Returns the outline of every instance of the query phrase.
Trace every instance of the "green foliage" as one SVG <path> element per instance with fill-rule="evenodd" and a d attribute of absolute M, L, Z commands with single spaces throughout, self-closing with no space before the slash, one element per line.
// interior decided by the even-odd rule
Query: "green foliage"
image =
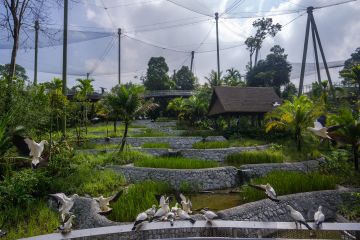
<path fill-rule="evenodd" d="M 59 226 L 59 219 L 58 214 L 50 209 L 47 205 L 46 201 L 42 200 L 38 200 L 36 203 L 31 205 L 20 208 L 12 207 L 5 210 L 0 210 L 0 228 L 8 233 L 3 239 L 6 240 L 17 239 L 34 236 L 51 233 Z"/>
<path fill-rule="evenodd" d="M 131 136 L 134 137 L 164 137 L 169 136 L 169 133 L 164 132 L 154 129 L 145 129 L 143 132 L 135 133 Z"/>
<path fill-rule="evenodd" d="M 167 183 L 159 182 L 145 181 L 145 182 L 132 185 L 128 188 L 127 194 L 123 194 L 112 206 L 113 210 L 109 218 L 115 221 L 119 221 L 126 222 L 134 221 L 136 217 L 139 213 L 144 211 L 149 208 L 154 204 L 158 207 L 158 203 L 154 195 L 162 195 L 167 193 L 171 190 Z"/>
<path fill-rule="evenodd" d="M 306 174 L 298 172 L 278 171 L 274 171 L 264 177 L 253 179 L 252 184 L 263 184 L 270 183 L 276 191 L 278 196 L 296 193 L 322 190 L 335 189 L 338 180 L 337 177 L 330 175 L 325 175 L 315 172 Z M 266 195 L 261 191 L 252 188 L 246 185 L 243 189 L 243 194 L 247 202 L 255 201 L 266 198 Z"/>
<path fill-rule="evenodd" d="M 351 84 L 358 85 L 358 89 L 360 90 L 360 63 L 356 65 L 349 69 L 345 69 L 340 72 L 340 76 L 346 79 L 347 79 L 347 83 Z"/>
<path fill-rule="evenodd" d="M 221 71 L 218 77 L 218 73 L 214 70 L 211 70 L 210 74 L 208 75 L 210 76 L 205 77 L 205 78 L 210 86 L 211 87 L 219 86 L 223 85 L 223 79 L 221 75 L 222 75 L 222 73 Z"/>
<path fill-rule="evenodd" d="M 167 73 L 169 70 L 164 57 L 151 57 L 148 63 L 148 67 L 147 71 L 146 78 L 143 83 L 147 90 L 167 90 L 171 88 L 174 84 L 170 79 Z"/>
<path fill-rule="evenodd" d="M 195 87 L 196 79 L 194 75 L 187 66 L 182 66 L 181 69 L 176 72 L 174 82 L 175 80 L 176 89 L 181 90 L 193 90 Z"/>
<path fill-rule="evenodd" d="M 165 142 L 146 142 L 148 143 L 144 143 L 142 146 L 142 148 L 170 148 L 170 144 Z"/>
<path fill-rule="evenodd" d="M 204 142 L 198 142 L 194 143 L 192 147 L 195 149 L 208 149 L 223 148 L 227 148 L 231 145 L 230 144 L 228 141 L 206 141 Z"/>
<path fill-rule="evenodd" d="M 25 68 L 20 65 L 16 64 L 15 65 L 15 76 L 23 81 L 27 81 L 28 80 L 28 76 L 27 76 Z M 9 76 L 10 74 L 10 70 L 11 66 L 10 64 L 6 64 L 4 65 L 0 65 L 0 76 L 5 77 Z"/>
<path fill-rule="evenodd" d="M 261 87 L 259 86 L 266 87 L 274 87 L 275 91 L 280 95 L 280 87 L 290 83 L 290 73 L 292 68 L 290 63 L 287 60 L 287 56 L 284 52 L 284 49 L 277 45 L 270 49 L 272 53 L 268 54 L 265 60 L 260 60 L 257 65 L 247 72 L 247 76 L 246 77 L 248 86 Z"/>
<path fill-rule="evenodd" d="M 342 214 L 349 220 L 351 221 L 358 222 L 360 221 L 360 193 L 358 192 L 354 192 L 352 193 L 345 193 L 345 197 L 347 198 L 346 204 L 342 206 L 341 207 L 339 211 Z"/>
<path fill-rule="evenodd" d="M 285 156 L 281 152 L 277 151 L 266 150 L 264 151 L 247 151 L 236 153 L 234 153 L 227 155 L 226 159 L 226 163 L 230 165 L 239 166 L 243 165 L 244 164 L 249 164 L 270 163 L 281 163 L 285 160 Z"/>
<path fill-rule="evenodd" d="M 203 160 L 191 159 L 180 157 L 157 157 L 159 158 L 155 158 L 141 159 L 134 162 L 134 165 L 138 167 L 162 168 L 175 169 L 193 169 L 212 168 L 217 167 L 220 165 L 215 161 L 209 161 Z"/>
<path fill-rule="evenodd" d="M 241 75 L 239 71 L 233 68 L 231 68 L 226 70 L 226 74 L 223 79 L 223 81 L 224 85 L 229 86 L 240 86 L 244 87 L 246 84 L 241 79 Z"/>
<path fill-rule="evenodd" d="M 265 145 L 266 143 L 265 141 L 251 138 L 239 138 L 241 139 L 234 138 L 229 141 L 230 143 L 230 147 L 245 147 L 252 146 Z"/>
<path fill-rule="evenodd" d="M 293 83 L 289 82 L 290 83 L 286 84 L 284 90 L 283 90 L 281 95 L 283 99 L 288 100 L 294 99 L 292 98 L 297 95 L 298 92 L 296 87 Z"/>
<path fill-rule="evenodd" d="M 354 66 L 360 64 L 360 47 L 358 47 L 351 55 L 351 57 L 344 62 L 344 68 L 343 70 L 351 69 Z M 345 84 L 347 79 L 345 77 Z"/>
<path fill-rule="evenodd" d="M 304 95 L 299 97 L 294 97 L 293 101 L 285 100 L 283 104 L 267 114 L 265 118 L 266 122 L 266 132 L 276 129 L 281 130 L 286 130 L 291 132 L 297 145 L 297 150 L 300 151 L 303 140 L 303 132 L 307 127 L 312 125 L 314 120 L 319 116 L 322 110 L 322 106 L 319 104 L 315 105 L 313 101 L 312 101 Z"/>

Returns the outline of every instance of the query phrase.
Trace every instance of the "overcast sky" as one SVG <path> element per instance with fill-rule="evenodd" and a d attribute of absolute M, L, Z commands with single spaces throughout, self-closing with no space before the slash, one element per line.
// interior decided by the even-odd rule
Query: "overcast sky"
<path fill-rule="evenodd" d="M 219 22 L 220 48 L 225 50 L 220 51 L 220 64 L 223 71 L 231 67 L 238 69 L 244 74 L 246 65 L 249 60 L 248 53 L 245 46 L 241 46 L 247 37 L 255 33 L 251 23 L 257 18 L 243 18 L 258 15 L 271 14 L 275 23 L 287 24 L 275 38 L 269 38 L 265 41 L 259 57 L 264 59 L 273 45 L 278 44 L 283 47 L 288 55 L 288 60 L 293 63 L 301 62 L 307 15 L 303 11 L 284 15 L 284 13 L 310 6 L 322 6 L 347 1 L 345 0 L 290 0 L 190 0 L 76 0 L 75 2 L 70 0 L 69 17 L 70 29 L 75 30 L 101 32 L 110 32 L 108 37 L 76 43 L 69 44 L 69 59 L 68 63 L 69 73 L 85 76 L 88 71 L 95 80 L 94 84 L 96 88 L 103 87 L 110 88 L 117 84 L 117 63 L 118 46 L 116 29 L 121 27 L 124 34 L 121 40 L 122 58 L 121 56 L 122 82 L 138 82 L 139 76 L 146 73 L 147 62 L 151 56 L 164 56 L 170 68 L 169 75 L 174 69 L 178 69 L 183 65 L 190 65 L 190 52 L 195 50 L 194 71 L 200 82 L 205 82 L 204 78 L 212 69 L 216 69 L 216 42 L 214 13 L 219 12 L 221 16 Z M 314 15 L 320 35 L 327 60 L 331 62 L 347 59 L 354 50 L 360 46 L 360 4 L 358 0 L 350 3 L 315 10 Z M 52 73 L 40 73 L 39 79 L 41 83 L 61 74 L 62 46 L 55 46 L 39 49 L 39 67 L 40 71 Z M 26 67 L 31 79 L 33 74 L 33 49 L 19 50 L 18 63 Z M 48 11 L 52 19 L 52 28 L 62 29 L 62 10 L 55 6 Z M 0 64 L 10 62 L 11 49 L 1 49 L 0 54 Z M 314 62 L 314 53 L 312 49 L 312 39 L 309 40 L 308 62 Z M 332 77 L 338 82 L 338 68 L 331 71 Z M 79 36 L 69 32 L 69 42 L 75 41 Z M 315 80 L 315 75 L 308 75 L 305 83 L 310 83 Z M 74 85 L 74 79 L 79 76 L 69 76 L 69 86 Z M 221 14 L 233 5 L 237 3 L 233 9 L 226 14 Z M 97 36 L 97 34 L 83 33 L 86 38 Z M 295 73 L 292 81 L 297 84 Z M 327 79 L 323 73 L 322 78 Z"/>

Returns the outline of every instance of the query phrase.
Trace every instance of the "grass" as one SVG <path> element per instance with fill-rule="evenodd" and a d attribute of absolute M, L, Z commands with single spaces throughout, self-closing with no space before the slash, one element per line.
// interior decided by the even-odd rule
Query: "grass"
<path fill-rule="evenodd" d="M 146 142 L 148 143 L 144 143 L 142 146 L 142 148 L 170 148 L 170 144 L 166 142 Z"/>
<path fill-rule="evenodd" d="M 254 146 L 265 145 L 266 143 L 266 141 L 259 140 L 257 139 L 246 138 L 242 138 L 240 139 L 233 139 L 229 141 L 230 143 L 230 147 L 243 147 Z"/>
<path fill-rule="evenodd" d="M 129 187 L 127 194 L 124 194 L 113 204 L 111 206 L 113 210 L 109 218 L 115 221 L 127 222 L 132 221 L 136 218 L 137 214 L 151 207 L 153 204 L 158 205 L 155 195 L 161 195 L 169 192 L 170 188 L 167 183 L 159 182 L 146 181 L 144 182 L 135 184 Z"/>
<path fill-rule="evenodd" d="M 246 151 L 237 153 L 229 154 L 226 158 L 225 160 L 227 164 L 236 166 L 240 166 L 246 164 L 250 164 L 271 163 L 281 163 L 284 161 L 285 157 L 280 151 L 265 150 L 263 151 Z"/>
<path fill-rule="evenodd" d="M 206 141 L 204 142 L 198 142 L 194 143 L 192 147 L 195 149 L 210 149 L 223 148 L 227 148 L 231 145 L 230 144 L 228 141 Z"/>
<path fill-rule="evenodd" d="M 222 135 L 218 132 L 213 130 L 205 130 L 187 129 L 182 128 L 177 130 L 186 130 L 179 135 L 184 136 L 201 136 L 205 137 L 210 136 L 215 136 Z"/>
<path fill-rule="evenodd" d="M 136 133 L 132 134 L 132 137 L 160 137 L 171 136 L 167 133 L 163 132 L 157 130 L 151 129 L 146 129 L 141 133 Z"/>
<path fill-rule="evenodd" d="M 7 240 L 8 239 L 16 239 L 51 233 L 58 227 L 60 223 L 58 214 L 50 209 L 47 205 L 46 200 L 40 200 L 35 203 L 37 204 L 32 204 L 25 208 L 10 208 L 6 210 L 0 211 L 0 229 L 1 229 L 7 232 L 7 235 L 1 239 Z"/>
<path fill-rule="evenodd" d="M 276 191 L 278 196 L 296 193 L 314 191 L 322 190 L 335 189 L 338 180 L 337 177 L 330 175 L 324 175 L 316 172 L 307 174 L 296 172 L 274 171 L 264 177 L 253 179 L 252 182 L 254 184 L 263 184 L 270 183 Z M 255 201 L 266 198 L 265 194 L 261 191 L 252 188 L 248 186 L 245 186 L 242 193 L 246 201 L 249 202 Z"/>
<path fill-rule="evenodd" d="M 195 159 L 191 159 L 180 157 L 158 157 L 160 158 L 155 158 L 141 159 L 137 161 L 134 162 L 134 165 L 138 167 L 162 168 L 175 169 L 196 169 L 209 168 L 218 167 L 219 165 L 217 162 L 213 161 L 199 160 Z"/>

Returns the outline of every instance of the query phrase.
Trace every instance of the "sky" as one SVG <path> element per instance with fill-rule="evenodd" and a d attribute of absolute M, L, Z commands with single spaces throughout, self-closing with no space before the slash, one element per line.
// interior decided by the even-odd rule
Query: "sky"
<path fill-rule="evenodd" d="M 251 25 L 259 16 L 272 15 L 273 22 L 283 24 L 283 29 L 275 37 L 266 39 L 260 52 L 260 58 L 265 58 L 272 46 L 277 44 L 284 48 L 290 62 L 295 64 L 291 80 L 298 86 L 299 64 L 302 58 L 307 14 L 303 9 L 309 6 L 317 7 L 344 2 L 345 0 L 224 0 L 69 0 L 69 29 L 68 64 L 68 86 L 74 86 L 76 78 L 86 77 L 86 73 L 90 72 L 90 77 L 95 79 L 94 85 L 96 89 L 103 87 L 109 89 L 118 83 L 118 40 L 117 29 L 122 28 L 121 47 L 121 81 L 138 83 L 141 75 L 146 74 L 147 63 L 151 57 L 164 56 L 169 67 L 169 75 L 183 65 L 190 66 L 191 51 L 195 51 L 194 72 L 200 83 L 204 83 L 207 75 L 217 67 L 216 56 L 216 38 L 214 13 L 219 12 L 219 24 L 220 64 L 223 73 L 227 69 L 233 67 L 239 70 L 241 74 L 245 74 L 250 55 L 243 44 L 247 37 L 254 34 L 255 30 Z M 360 1 L 352 2 L 313 10 L 327 62 L 342 61 L 348 58 L 360 44 Z M 61 77 L 62 63 L 62 45 L 39 48 L 39 82 L 49 81 L 54 77 Z M 42 28 L 58 29 L 60 38 L 63 25 L 63 10 L 57 6 L 47 9 L 50 20 L 45 23 L 40 23 Z M 34 50 L 30 47 L 19 50 L 17 63 L 26 67 L 31 81 L 33 74 Z M 307 57 L 308 69 L 314 68 L 314 52 L 312 46 L 312 40 L 310 37 Z M 0 64 L 8 63 L 10 59 L 11 49 L 0 49 Z M 333 68 L 330 72 L 334 82 L 339 81 L 338 72 L 341 68 Z M 317 80 L 315 74 L 309 74 L 305 79 L 305 85 Z M 27 46 L 33 46 L 33 31 L 28 31 Z M 46 46 L 46 39 L 40 37 L 42 46 Z M 78 39 L 95 39 L 77 42 Z M 322 70 L 322 80 L 327 78 Z M 1 36 L 0 41 L 8 41 Z"/>

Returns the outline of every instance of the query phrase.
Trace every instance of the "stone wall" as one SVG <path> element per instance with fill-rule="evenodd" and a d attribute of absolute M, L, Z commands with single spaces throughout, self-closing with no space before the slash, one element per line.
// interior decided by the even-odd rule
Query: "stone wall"
<path fill-rule="evenodd" d="M 275 163 L 255 164 L 251 164 L 243 165 L 239 168 L 241 179 L 242 177 L 242 182 L 245 182 L 252 178 L 256 177 L 260 177 L 265 175 L 272 171 L 276 170 L 291 171 L 297 171 L 306 173 L 318 170 L 321 165 L 321 164 L 325 163 L 325 159 L 324 158 L 320 158 L 316 160 L 311 160 L 299 162 L 289 163 Z"/>
<path fill-rule="evenodd" d="M 160 181 L 169 183 L 170 186 L 175 189 L 179 189 L 182 185 L 186 184 L 197 190 L 211 190 L 229 188 L 238 186 L 239 182 L 238 170 L 234 167 L 225 167 L 202 169 L 170 169 L 150 168 L 136 167 L 127 165 L 125 166 L 119 166 L 116 165 L 107 167 L 125 175 L 124 176 L 129 183 L 140 182 L 147 180 Z"/>
<path fill-rule="evenodd" d="M 170 137 L 128 137 L 127 139 L 127 143 L 134 147 L 140 147 L 145 143 L 152 142 L 156 142 L 169 143 L 170 147 L 176 149 L 180 149 L 191 148 L 194 143 L 202 141 L 204 139 L 201 137 L 180 137 L 172 136 Z M 105 141 L 105 138 L 97 138 L 88 140 L 92 143 L 100 144 L 113 143 L 119 143 L 121 142 L 121 138 L 110 138 L 110 141 L 108 142 Z M 210 136 L 206 138 L 206 141 L 225 141 L 226 139 L 222 136 Z"/>

